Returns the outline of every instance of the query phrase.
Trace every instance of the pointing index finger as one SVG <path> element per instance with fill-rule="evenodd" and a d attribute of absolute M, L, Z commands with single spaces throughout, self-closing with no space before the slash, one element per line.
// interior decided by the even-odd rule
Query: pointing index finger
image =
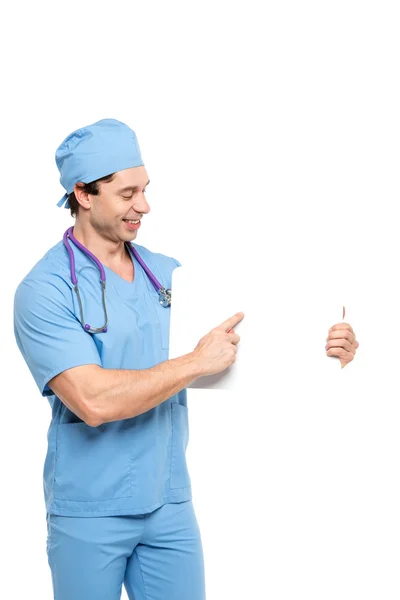
<path fill-rule="evenodd" d="M 243 312 L 239 312 L 229 318 L 218 326 L 217 329 L 220 329 L 226 331 L 224 332 L 229 332 L 229 330 L 235 327 L 244 317 L 244 313 Z"/>

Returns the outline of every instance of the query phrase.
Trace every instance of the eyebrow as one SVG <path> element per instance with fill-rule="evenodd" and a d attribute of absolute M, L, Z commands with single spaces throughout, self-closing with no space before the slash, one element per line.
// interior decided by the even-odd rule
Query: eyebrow
<path fill-rule="evenodd" d="M 117 193 L 120 193 L 128 191 L 138 191 L 142 189 L 140 186 L 127 186 L 123 188 L 122 188 L 117 191 Z M 150 181 L 149 179 L 143 188 L 146 188 L 148 184 L 149 186 Z"/>

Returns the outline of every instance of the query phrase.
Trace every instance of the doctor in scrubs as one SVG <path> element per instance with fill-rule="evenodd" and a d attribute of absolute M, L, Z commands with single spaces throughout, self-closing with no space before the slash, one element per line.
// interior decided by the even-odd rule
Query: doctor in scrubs
<path fill-rule="evenodd" d="M 48 531 L 47 549 L 55 600 L 119 600 L 123 584 L 130 600 L 205 600 L 204 567 L 201 540 L 191 497 L 191 484 L 185 457 L 188 440 L 187 386 L 199 377 L 223 371 L 235 361 L 240 337 L 233 331 L 244 315 L 239 312 L 205 335 L 191 353 L 168 361 L 171 272 L 180 264 L 174 258 L 155 253 L 136 243 L 137 232 L 150 209 L 145 196 L 149 181 L 135 133 L 125 124 L 113 119 L 105 119 L 72 132 L 56 150 L 56 161 L 66 193 L 58 204 L 69 209 L 76 222 L 58 243 L 37 263 L 19 285 L 15 295 L 14 324 L 17 343 L 42 395 L 48 398 L 52 412 L 44 470 L 44 490 Z M 339 357 L 343 366 L 353 359 L 358 343 L 350 324 L 338 324 L 328 333 L 327 355 Z"/>

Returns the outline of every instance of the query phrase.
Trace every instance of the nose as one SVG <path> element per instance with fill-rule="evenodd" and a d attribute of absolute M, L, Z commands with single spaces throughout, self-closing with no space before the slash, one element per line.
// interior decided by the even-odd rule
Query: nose
<path fill-rule="evenodd" d="M 147 214 L 149 213 L 151 209 L 149 204 L 147 201 L 144 193 L 142 193 L 139 198 L 136 198 L 133 207 L 136 213 Z"/>

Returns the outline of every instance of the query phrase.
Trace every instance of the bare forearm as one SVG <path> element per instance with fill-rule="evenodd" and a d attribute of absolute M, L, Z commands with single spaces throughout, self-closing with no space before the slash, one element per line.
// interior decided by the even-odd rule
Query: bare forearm
<path fill-rule="evenodd" d="M 93 416 L 94 425 L 134 417 L 153 408 L 183 389 L 202 375 L 194 354 L 190 353 L 179 358 L 166 361 L 150 369 L 137 371 L 131 370 L 113 370 L 94 367 L 92 380 L 87 383 L 87 395 L 86 402 Z"/>

